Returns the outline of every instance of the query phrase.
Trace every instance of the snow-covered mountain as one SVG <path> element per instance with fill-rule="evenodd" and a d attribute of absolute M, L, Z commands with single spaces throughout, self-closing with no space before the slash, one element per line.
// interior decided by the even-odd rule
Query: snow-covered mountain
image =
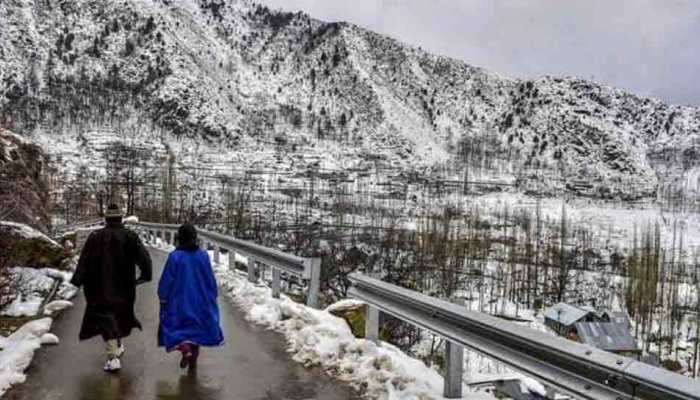
<path fill-rule="evenodd" d="M 663 187 L 697 189 L 700 169 L 696 145 L 700 132 L 700 108 L 670 105 L 585 80 L 549 77 L 533 80 L 508 79 L 453 59 L 437 56 L 351 24 L 321 22 L 301 13 L 275 12 L 247 0 L 122 0 L 116 1 L 76 0 L 11 0 L 0 2 L 0 122 L 20 133 L 58 134 L 103 126 L 120 126 L 120 121 L 134 120 L 149 124 L 156 131 L 208 142 L 227 150 L 257 144 L 290 143 L 323 152 L 331 144 L 347 149 L 348 159 L 334 159 L 338 168 L 349 167 L 358 162 L 379 159 L 400 169 L 435 164 L 454 165 L 463 160 L 512 175 L 521 189 L 540 192 L 575 191 L 597 196 L 652 197 Z"/>

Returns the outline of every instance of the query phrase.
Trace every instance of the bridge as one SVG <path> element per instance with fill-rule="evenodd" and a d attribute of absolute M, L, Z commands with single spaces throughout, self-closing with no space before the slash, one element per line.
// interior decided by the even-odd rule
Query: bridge
<path fill-rule="evenodd" d="M 222 323 L 229 345 L 204 353 L 197 373 L 184 375 L 179 372 L 176 355 L 167 355 L 156 346 L 159 307 L 153 283 L 138 291 L 137 314 L 143 318 L 144 331 L 126 339 L 127 353 L 124 359 L 125 369 L 118 375 L 104 374 L 100 368 L 101 341 L 78 344 L 77 339 L 84 301 L 81 296 L 76 307 L 65 312 L 55 323 L 55 331 L 63 341 L 61 345 L 40 351 L 29 372 L 28 381 L 6 393 L 8 399 L 72 399 L 86 400 L 149 399 L 353 399 L 359 396 L 320 370 L 306 369 L 290 359 L 280 335 L 251 326 L 244 320 L 241 311 L 220 300 Z M 352 274 L 350 295 L 367 303 L 365 335 L 368 340 L 378 341 L 379 314 L 386 313 L 446 338 L 446 370 L 443 395 L 447 398 L 461 398 L 465 395 L 462 379 L 462 348 L 473 349 L 541 382 L 547 388 L 547 398 L 554 399 L 557 394 L 585 400 L 700 400 L 700 382 L 614 354 L 530 329 L 438 299 L 389 284 L 363 274 Z M 258 282 L 260 267 L 265 266 L 272 270 L 270 282 L 273 296 L 279 296 L 282 278 L 292 278 L 305 283 L 307 305 L 317 307 L 321 268 L 320 259 L 300 257 L 210 231 L 200 230 L 200 236 L 213 253 L 213 262 L 218 263 L 225 254 L 233 266 L 238 256 L 247 261 L 247 275 L 251 282 Z M 154 276 L 159 277 L 166 253 L 155 248 L 156 243 L 173 243 L 177 225 L 140 222 L 131 224 L 152 247 L 150 251 L 154 262 Z"/>

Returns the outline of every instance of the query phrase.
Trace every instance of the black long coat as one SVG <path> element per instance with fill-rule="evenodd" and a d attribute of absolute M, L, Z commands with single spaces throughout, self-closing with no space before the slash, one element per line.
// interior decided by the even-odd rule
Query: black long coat
<path fill-rule="evenodd" d="M 152 277 L 151 259 L 136 233 L 125 228 L 122 224 L 109 223 L 106 227 L 90 234 L 84 246 L 74 275 L 71 283 L 76 286 L 83 286 L 87 304 L 79 337 L 82 341 L 100 334 L 105 340 L 119 338 L 128 336 L 133 328 L 142 328 L 134 313 L 136 278 L 136 265 L 138 265 L 141 273 L 140 277 L 141 281 L 150 281 Z"/>

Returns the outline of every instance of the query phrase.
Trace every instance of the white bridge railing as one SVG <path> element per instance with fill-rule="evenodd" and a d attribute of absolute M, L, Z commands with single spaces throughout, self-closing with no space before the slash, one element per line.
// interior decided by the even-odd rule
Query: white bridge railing
<path fill-rule="evenodd" d="M 556 394 L 568 395 L 575 399 L 598 400 L 700 400 L 700 381 L 634 360 L 515 324 L 489 315 L 469 310 L 463 307 L 357 273 L 349 276 L 352 285 L 350 295 L 367 303 L 366 338 L 378 341 L 380 313 L 385 313 L 446 338 L 446 370 L 444 394 L 446 398 L 462 398 L 462 349 L 466 347 L 481 353 L 541 382 L 548 389 L 547 398 L 554 399 Z M 214 250 L 214 261 L 218 263 L 222 248 L 228 251 L 231 266 L 235 265 L 235 254 L 247 257 L 249 281 L 257 281 L 256 263 L 269 265 L 273 271 L 272 281 L 273 295 L 280 296 L 280 273 L 295 275 L 308 283 L 307 305 L 317 307 L 321 272 L 319 258 L 305 258 L 205 230 L 198 230 L 199 234 Z M 169 243 L 173 243 L 177 225 L 137 222 L 129 225 Z"/>
<path fill-rule="evenodd" d="M 271 288 L 273 296 L 278 298 L 280 294 L 282 274 L 294 276 L 305 282 L 308 288 L 306 305 L 313 307 L 318 307 L 318 297 L 320 286 L 321 259 L 300 257 L 253 243 L 202 229 L 198 229 L 198 235 L 209 248 L 213 248 L 215 263 L 219 263 L 222 249 L 228 253 L 229 265 L 234 267 L 237 254 L 247 259 L 248 281 L 257 282 L 258 276 L 258 264 L 266 265 L 271 268 L 272 274 Z M 175 225 L 144 222 L 132 222 L 128 225 L 139 231 L 146 232 L 153 237 L 159 237 L 164 243 L 174 244 L 176 232 L 179 226 Z"/>

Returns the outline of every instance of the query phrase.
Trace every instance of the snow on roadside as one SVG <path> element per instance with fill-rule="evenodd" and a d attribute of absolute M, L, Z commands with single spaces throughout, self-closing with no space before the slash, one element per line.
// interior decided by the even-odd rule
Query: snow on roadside
<path fill-rule="evenodd" d="M 283 295 L 278 299 L 273 299 L 270 288 L 250 283 L 244 274 L 232 270 L 225 263 L 214 266 L 219 284 L 230 299 L 246 312 L 247 321 L 269 327 L 284 334 L 288 344 L 288 349 L 294 360 L 308 366 L 321 366 L 327 371 L 372 398 L 392 400 L 417 399 L 442 399 L 443 379 L 438 372 L 425 366 L 421 361 L 412 358 L 390 344 L 382 342 L 376 344 L 371 341 L 355 338 L 344 320 L 332 315 L 326 310 L 316 310 L 295 302 Z M 466 398 L 472 399 L 493 397 L 481 394 L 469 394 Z"/>
<path fill-rule="evenodd" d="M 52 323 L 52 318 L 45 318 L 37 320 L 31 321 L 22 326 L 21 328 L 7 337 L 0 337 L 0 380 L 0 397 L 13 385 L 24 382 L 26 378 L 24 372 L 30 364 L 33 358 L 34 352 L 41 347 L 43 341 L 49 341 L 54 339 L 45 336 L 50 330 Z"/>
<path fill-rule="evenodd" d="M 56 345 L 60 343 L 60 341 L 58 337 L 54 334 L 50 333 L 45 333 L 45 334 L 41 336 L 40 341 L 42 345 Z"/>
<path fill-rule="evenodd" d="M 38 315 L 41 304 L 44 298 L 35 294 L 31 294 L 27 296 L 20 295 L 16 297 L 14 301 L 7 306 L 1 313 L 3 316 L 14 317 L 29 317 Z"/>
<path fill-rule="evenodd" d="M 0 313 L 4 316 L 16 317 L 33 316 L 37 315 L 46 294 L 50 291 L 54 284 L 54 279 L 46 275 L 39 269 L 20 267 L 13 267 L 8 270 L 10 280 L 17 292 L 17 294 L 13 301 Z"/>
<path fill-rule="evenodd" d="M 8 270 L 10 278 L 17 292 L 16 296 L 10 304 L 0 311 L 0 315 L 14 317 L 30 317 L 35 316 L 39 313 L 42 304 L 58 279 L 59 286 L 56 296 L 59 300 L 66 300 L 71 298 L 77 293 L 77 289 L 69 283 L 73 273 L 47 268 L 38 269 L 25 267 L 13 267 Z"/>
<path fill-rule="evenodd" d="M 73 274 L 47 268 L 40 269 L 16 267 L 10 269 L 10 275 L 17 279 L 18 294 L 14 301 L 0 313 L 5 316 L 18 317 L 32 317 L 38 315 L 45 298 L 49 293 L 56 279 L 60 282 L 59 290 L 56 296 L 60 299 L 49 302 L 44 308 L 44 315 L 51 315 L 66 308 L 73 306 L 72 302 L 62 299 L 71 298 L 78 290 L 67 282 Z M 28 322 L 7 337 L 0 336 L 0 397 L 13 385 L 24 382 L 26 378 L 24 372 L 30 364 L 36 349 L 44 345 L 54 345 L 59 343 L 59 338 L 49 332 L 53 319 L 48 317 Z"/>
<path fill-rule="evenodd" d="M 73 306 L 72 302 L 65 300 L 55 300 L 45 305 L 44 310 L 44 315 L 51 315 L 56 312 Z"/>
<path fill-rule="evenodd" d="M 73 272 L 62 271 L 48 268 L 42 270 L 46 275 L 55 279 L 60 282 L 56 295 L 56 299 L 61 300 L 69 300 L 73 298 L 77 294 L 79 289 L 75 286 L 70 283 L 73 276 Z M 73 260 L 74 265 L 73 270 L 77 267 L 77 256 Z"/>

